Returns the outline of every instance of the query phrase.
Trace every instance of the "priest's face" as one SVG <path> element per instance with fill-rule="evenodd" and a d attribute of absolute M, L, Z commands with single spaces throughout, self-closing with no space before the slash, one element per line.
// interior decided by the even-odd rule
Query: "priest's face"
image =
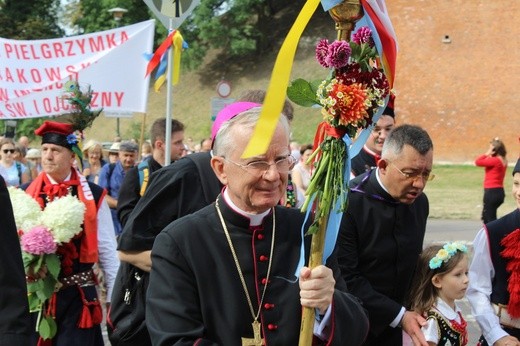
<path fill-rule="evenodd" d="M 404 145 L 401 153 L 394 155 L 390 158 L 382 159 L 378 164 L 381 180 L 384 186 L 392 197 L 398 201 L 405 204 L 411 204 L 422 194 L 427 182 L 431 176 L 431 172 L 433 163 L 433 151 L 431 150 L 424 155 L 422 155 L 410 145 Z"/>
<path fill-rule="evenodd" d="M 382 149 L 386 138 L 395 125 L 395 121 L 394 118 L 388 115 L 382 115 L 377 122 L 371 132 L 369 137 L 366 142 L 366 146 L 371 150 L 381 156 Z"/>
<path fill-rule="evenodd" d="M 44 143 L 46 144 L 42 144 L 42 167 L 43 171 L 53 178 L 57 182 L 62 182 L 70 174 L 72 166 L 74 162 L 74 153 L 70 150 L 62 146 L 57 145 L 48 143 Z"/>
<path fill-rule="evenodd" d="M 290 154 L 288 134 L 279 123 L 266 154 L 246 159 L 240 157 L 247 145 L 252 135 L 253 129 L 238 125 L 230 131 L 230 135 L 234 140 L 235 145 L 230 154 L 221 159 L 222 168 L 218 178 L 227 186 L 230 197 L 235 205 L 244 211 L 251 213 L 261 213 L 278 204 L 285 194 L 289 171 L 293 165 L 291 158 L 287 159 Z M 254 167 L 260 162 L 266 162 L 270 167 Z"/>

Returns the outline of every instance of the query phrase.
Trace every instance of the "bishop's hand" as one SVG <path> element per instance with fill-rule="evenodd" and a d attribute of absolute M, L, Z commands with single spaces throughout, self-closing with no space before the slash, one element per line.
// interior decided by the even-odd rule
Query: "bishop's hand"
<path fill-rule="evenodd" d="M 307 267 L 303 267 L 300 272 L 299 284 L 300 290 L 300 300 L 302 306 L 317 309 L 320 314 L 325 314 L 325 313 L 332 302 L 335 284 L 335 280 L 331 269 L 325 266 L 321 265 L 311 269 Z"/>

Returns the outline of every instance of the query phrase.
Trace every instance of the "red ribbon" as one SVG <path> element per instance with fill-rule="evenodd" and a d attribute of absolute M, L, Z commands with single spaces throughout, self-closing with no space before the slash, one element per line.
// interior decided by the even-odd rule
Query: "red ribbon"
<path fill-rule="evenodd" d="M 46 185 L 44 186 L 43 191 L 49 198 L 50 202 L 51 201 L 56 197 L 62 197 L 67 195 L 69 187 L 79 185 L 79 182 L 76 180 L 72 181 L 69 181 L 56 184 L 52 184 Z"/>
<path fill-rule="evenodd" d="M 147 76 L 160 64 L 161 58 L 166 51 L 170 48 L 173 42 L 173 36 L 177 30 L 173 30 L 168 36 L 161 44 L 154 53 L 153 57 L 152 58 L 149 62 L 147 66 L 146 75 L 144 76 Z"/>

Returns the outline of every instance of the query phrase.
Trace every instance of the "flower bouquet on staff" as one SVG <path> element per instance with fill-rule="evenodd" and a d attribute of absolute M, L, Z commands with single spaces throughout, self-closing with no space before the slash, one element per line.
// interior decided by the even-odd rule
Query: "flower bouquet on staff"
<path fill-rule="evenodd" d="M 368 128 L 383 111 L 390 89 L 388 80 L 378 62 L 379 58 L 372 37 L 371 30 L 367 27 L 361 27 L 354 34 L 351 42 L 337 40 L 331 43 L 326 38 L 319 41 L 316 48 L 316 58 L 321 65 L 331 71 L 326 80 L 311 82 L 301 79 L 296 80 L 287 88 L 287 95 L 290 100 L 301 106 L 311 107 L 316 106 L 320 108 L 324 119 L 318 126 L 314 142 L 314 151 L 307 163 L 312 163 L 313 170 L 302 209 L 308 216 L 312 214 L 312 222 L 307 233 L 312 234 L 309 267 L 313 268 L 323 263 L 332 251 L 336 240 L 342 213 L 346 210 L 350 164 L 349 147 L 358 130 Z M 299 345 L 306 346 L 312 344 L 312 333 L 315 312 L 309 308 L 303 308 Z"/>
<path fill-rule="evenodd" d="M 290 100 L 301 106 L 308 107 L 320 106 L 324 121 L 319 124 L 314 141 L 314 151 L 308 161 L 314 163 L 311 181 L 306 193 L 306 200 L 301 210 L 306 212 L 313 201 L 314 219 L 309 231 L 310 235 L 316 233 L 323 218 L 329 215 L 335 205 L 339 202 L 339 212 L 344 212 L 347 204 L 347 185 L 349 172 L 344 168 L 348 158 L 349 146 L 358 131 L 371 125 L 377 112 L 384 109 L 386 99 L 390 92 L 388 80 L 378 63 L 379 59 L 372 37 L 371 30 L 367 27 L 361 27 L 353 34 L 351 42 L 337 40 L 331 43 L 325 39 L 320 40 L 316 47 L 316 58 L 323 67 L 331 69 L 330 77 L 324 80 L 309 82 L 303 79 L 297 79 L 288 87 L 287 94 Z"/>
<path fill-rule="evenodd" d="M 37 330 L 43 339 L 50 339 L 57 333 L 57 327 L 52 315 L 48 312 L 52 310 L 54 292 L 61 288 L 58 279 L 61 268 L 60 258 L 57 253 L 59 245 L 69 242 L 72 238 L 82 231 L 82 225 L 86 206 L 74 196 L 68 195 L 49 202 L 43 211 L 37 201 L 20 189 L 9 187 L 8 189 L 13 207 L 15 220 L 21 243 L 23 262 L 27 277 L 27 285 L 30 312 L 38 312 Z M 37 272 L 46 273 L 40 277 Z"/>

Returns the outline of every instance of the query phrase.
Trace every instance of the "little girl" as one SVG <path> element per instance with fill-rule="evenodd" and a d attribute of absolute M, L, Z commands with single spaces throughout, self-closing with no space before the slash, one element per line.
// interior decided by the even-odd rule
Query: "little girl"
<path fill-rule="evenodd" d="M 459 242 L 452 242 L 442 246 L 436 245 L 430 246 L 423 250 L 418 262 L 410 296 L 410 308 L 421 314 L 427 319 L 427 323 L 422 330 L 429 345 L 450 346 L 464 346 L 468 343 L 467 324 L 461 314 L 460 310 L 455 301 L 464 297 L 468 284 L 468 259 L 466 246 Z"/>

